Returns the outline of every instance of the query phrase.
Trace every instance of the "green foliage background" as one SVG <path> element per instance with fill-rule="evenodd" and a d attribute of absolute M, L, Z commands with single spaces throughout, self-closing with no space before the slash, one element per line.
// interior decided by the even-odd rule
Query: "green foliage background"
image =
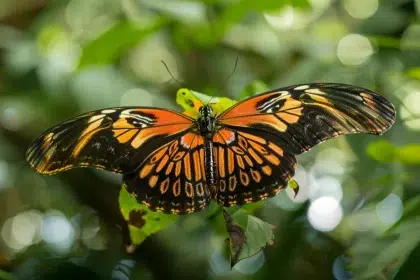
<path fill-rule="evenodd" d="M 297 0 L 196 0 L 60 0 L 50 1 L 28 0 L 0 0 L 0 254 L 0 279 L 85 279 L 327 279 L 420 279 L 420 169 L 420 23 L 420 0 Z M 24 152 L 30 141 L 51 125 L 84 111 L 122 105 L 154 106 L 178 109 L 175 100 L 178 84 L 171 79 L 160 60 L 166 62 L 174 76 L 185 86 L 199 92 L 239 100 L 268 85 L 272 88 L 307 82 L 335 82 L 353 84 L 380 92 L 397 106 L 397 121 L 391 131 L 379 138 L 368 135 L 355 135 L 333 139 L 298 157 L 300 194 L 294 200 L 292 190 L 282 192 L 276 197 L 244 209 L 275 226 L 273 245 L 249 259 L 243 260 L 231 271 L 226 246 L 226 230 L 221 213 L 215 205 L 200 213 L 180 217 L 174 222 L 162 221 L 163 229 L 147 238 L 131 253 L 129 228 L 119 206 L 120 178 L 112 174 L 93 170 L 74 170 L 50 177 L 37 174 L 24 162 Z M 339 225 L 329 232 L 317 231 L 307 219 L 309 203 L 320 194 L 337 195 L 323 185 L 325 177 L 339 181 L 343 216 Z M 229 78 L 237 57 L 240 61 L 234 75 Z"/>

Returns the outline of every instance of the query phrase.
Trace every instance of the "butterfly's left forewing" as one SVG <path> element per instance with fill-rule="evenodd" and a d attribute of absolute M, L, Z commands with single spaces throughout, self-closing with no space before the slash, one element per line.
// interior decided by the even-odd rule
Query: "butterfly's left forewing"
<path fill-rule="evenodd" d="M 125 107 L 123 108 L 111 108 L 87 113 L 63 122 L 49 129 L 34 141 L 27 150 L 26 157 L 31 166 L 41 173 L 52 174 L 75 167 L 94 167 L 120 173 L 132 172 L 145 157 L 159 146 L 167 143 L 175 136 L 191 129 L 193 125 L 193 120 L 183 115 L 169 110 L 150 108 Z"/>

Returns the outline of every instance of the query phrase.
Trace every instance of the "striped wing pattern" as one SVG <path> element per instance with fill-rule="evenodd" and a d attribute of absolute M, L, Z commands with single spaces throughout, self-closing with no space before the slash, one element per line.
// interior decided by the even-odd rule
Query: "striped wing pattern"
<path fill-rule="evenodd" d="M 218 122 L 222 125 L 236 129 L 240 128 L 251 129 L 258 133 L 265 135 L 274 134 L 282 139 L 281 147 L 293 154 L 301 154 L 319 143 L 342 134 L 362 133 L 381 134 L 390 128 L 395 121 L 395 108 L 389 101 L 380 95 L 367 89 L 341 84 L 307 84 L 292 86 L 271 91 L 257 95 L 237 104 L 219 117 Z"/>
<path fill-rule="evenodd" d="M 213 138 L 214 146 L 214 152 L 218 177 L 218 191 L 216 199 L 221 205 L 226 206 L 240 205 L 257 201 L 276 195 L 279 191 L 285 187 L 292 176 L 296 167 L 296 160 L 294 156 L 290 154 L 279 146 L 275 139 L 268 140 L 254 134 L 230 129 L 224 128 L 216 132 Z"/>
<path fill-rule="evenodd" d="M 216 129 L 211 140 L 217 176 L 217 193 L 212 195 L 206 183 L 204 145 L 206 140 L 198 133 L 196 121 L 188 116 L 166 109 L 130 107 L 106 109 L 87 113 L 58 124 L 45 132 L 33 142 L 27 150 L 26 159 L 39 173 L 52 174 L 75 167 L 94 167 L 123 174 L 124 187 L 151 210 L 174 214 L 190 213 L 204 209 L 213 199 L 225 207 L 255 202 L 272 196 L 285 187 L 295 171 L 296 165 L 295 155 L 303 153 L 319 143 L 342 134 L 365 133 L 380 135 L 391 127 L 395 120 L 395 110 L 393 105 L 381 95 L 363 88 L 341 84 L 301 84 L 273 90 L 249 98 L 229 108 L 215 119 Z"/>
<path fill-rule="evenodd" d="M 202 136 L 193 132 L 189 132 L 173 140 L 152 152 L 142 164 L 133 172 L 124 175 L 124 180 L 127 190 L 135 196 L 139 202 L 140 201 L 151 209 L 157 211 L 174 214 L 197 212 L 209 204 L 211 197 L 209 189 L 206 183 L 204 160 L 204 140 Z"/>
<path fill-rule="evenodd" d="M 87 113 L 63 122 L 47 130 L 30 145 L 26 154 L 26 159 L 33 168 L 44 174 L 52 174 L 75 167 L 94 167 L 119 173 L 123 173 L 136 168 L 144 153 L 149 153 L 162 143 L 174 136 L 190 129 L 193 124 L 193 120 L 178 113 L 162 109 L 125 107 L 123 108 L 111 108 Z"/>

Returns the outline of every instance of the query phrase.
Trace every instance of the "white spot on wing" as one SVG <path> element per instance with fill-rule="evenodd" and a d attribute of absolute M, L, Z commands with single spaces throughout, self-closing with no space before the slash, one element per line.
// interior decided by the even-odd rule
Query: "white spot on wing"
<path fill-rule="evenodd" d="M 307 93 L 311 93 L 316 94 L 325 95 L 326 93 L 317 88 L 314 88 L 310 89 L 304 91 Z"/>
<path fill-rule="evenodd" d="M 116 112 L 116 110 L 110 109 L 105 109 L 101 111 L 101 113 L 106 114 L 112 113 Z"/>
<path fill-rule="evenodd" d="M 284 97 L 284 95 L 288 95 L 291 94 L 287 91 L 280 91 L 276 93 L 280 94 L 281 97 Z"/>
<path fill-rule="evenodd" d="M 130 115 L 132 110 L 133 109 L 129 109 L 125 110 L 120 113 L 120 117 L 125 117 Z"/>
<path fill-rule="evenodd" d="M 227 145 L 228 144 L 229 144 L 235 140 L 235 135 L 236 134 L 232 133 L 230 138 L 229 139 L 225 139 Z"/>
<path fill-rule="evenodd" d="M 304 90 L 309 88 L 311 86 L 307 85 L 300 85 L 302 86 L 295 87 L 294 90 Z"/>
<path fill-rule="evenodd" d="M 104 115 L 94 115 L 96 116 L 92 116 L 89 120 L 88 123 L 94 122 L 97 121 L 97 120 L 102 118 L 106 116 Z"/>

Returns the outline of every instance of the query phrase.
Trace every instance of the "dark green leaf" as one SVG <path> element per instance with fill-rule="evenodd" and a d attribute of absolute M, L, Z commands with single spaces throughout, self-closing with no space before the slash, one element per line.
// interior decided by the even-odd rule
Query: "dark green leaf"
<path fill-rule="evenodd" d="M 238 262 L 243 259 L 251 257 L 259 252 L 268 245 L 272 244 L 274 236 L 273 231 L 273 226 L 252 215 L 247 214 L 243 209 L 239 209 L 231 215 L 225 210 L 223 212 L 225 218 L 226 226 L 229 236 L 229 242 L 231 258 L 231 268 Z"/>

